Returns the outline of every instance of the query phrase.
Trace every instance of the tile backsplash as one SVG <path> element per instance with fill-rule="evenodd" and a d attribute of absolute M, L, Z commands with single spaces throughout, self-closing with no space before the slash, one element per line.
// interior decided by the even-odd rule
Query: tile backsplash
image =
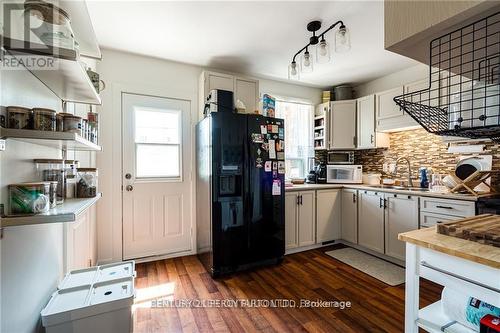
<path fill-rule="evenodd" d="M 405 156 L 410 160 L 413 178 L 417 179 L 419 174 L 419 168 L 422 167 L 432 168 L 435 173 L 447 174 L 453 172 L 458 157 L 465 154 L 461 154 L 447 153 L 448 145 L 442 141 L 441 137 L 427 132 L 423 129 L 405 131 L 392 133 L 390 135 L 390 147 L 386 148 L 363 150 L 359 150 L 355 151 L 355 163 L 363 165 L 363 171 L 375 171 L 383 173 L 383 163 L 394 163 L 398 157 Z M 479 155 L 493 155 L 493 169 L 500 169 L 500 144 L 494 143 L 486 143 L 484 152 Z M 405 162 L 399 166 L 396 174 L 394 178 L 399 179 L 406 179 L 407 175 Z M 325 152 L 318 152 L 317 157 L 325 157 Z M 497 180 L 492 180 L 493 185 L 499 184 Z"/>

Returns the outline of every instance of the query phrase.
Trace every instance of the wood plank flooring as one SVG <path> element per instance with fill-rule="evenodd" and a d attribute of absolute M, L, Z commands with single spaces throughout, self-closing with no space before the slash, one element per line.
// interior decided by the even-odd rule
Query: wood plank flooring
<path fill-rule="evenodd" d="M 256 269 L 252 271 L 235 274 L 221 279 L 213 280 L 195 256 L 190 256 L 141 264 L 137 264 L 136 299 L 134 321 L 134 332 L 315 332 L 371 332 L 403 332 L 404 314 L 404 285 L 391 287 L 323 253 L 343 245 L 335 245 L 327 247 L 286 256 L 282 265 Z M 291 299 L 297 301 L 297 307 L 274 308 L 270 307 L 214 307 L 217 300 L 230 300 L 245 299 L 258 300 Z M 151 300 L 201 300 L 214 302 L 212 307 L 185 307 L 151 307 Z M 421 283 L 421 307 L 439 300 L 442 287 L 424 279 Z M 332 301 L 351 301 L 351 308 L 308 307 L 298 308 L 300 299 Z"/>

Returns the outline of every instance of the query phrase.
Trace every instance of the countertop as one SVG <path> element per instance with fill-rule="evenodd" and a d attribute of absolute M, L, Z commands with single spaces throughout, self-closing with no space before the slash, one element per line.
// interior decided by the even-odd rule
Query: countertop
<path fill-rule="evenodd" d="M 366 190 L 380 192 L 384 192 L 429 197 L 458 200 L 471 201 L 477 201 L 479 198 L 492 196 L 496 194 L 484 194 L 479 196 L 475 196 L 470 194 L 450 193 L 439 193 L 427 191 L 428 192 L 423 191 L 405 190 L 386 188 L 380 188 L 362 184 L 304 184 L 302 185 L 285 186 L 285 191 L 289 192 L 294 191 L 319 190 L 326 189 L 338 189 L 345 188 L 349 189 Z"/>
<path fill-rule="evenodd" d="M 423 247 L 468 260 L 498 269 L 500 269 L 500 248 L 450 236 L 438 234 L 435 227 L 430 227 L 399 234 L 397 239 Z"/>

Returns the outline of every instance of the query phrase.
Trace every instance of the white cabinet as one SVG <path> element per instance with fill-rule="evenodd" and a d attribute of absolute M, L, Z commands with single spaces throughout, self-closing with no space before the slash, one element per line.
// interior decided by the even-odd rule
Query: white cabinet
<path fill-rule="evenodd" d="M 389 135 L 386 133 L 382 133 L 376 132 L 375 123 L 376 125 L 375 116 L 375 95 L 370 95 L 357 99 L 357 105 L 356 109 L 357 115 L 357 149 L 365 149 L 389 147 Z"/>
<path fill-rule="evenodd" d="M 398 240 L 398 234 L 409 231 L 418 229 L 418 197 L 414 196 L 397 194 L 386 193 L 384 202 L 385 204 L 385 254 L 400 260 L 405 260 L 405 242 Z"/>
<path fill-rule="evenodd" d="M 330 189 L 328 190 L 318 190 L 316 193 L 316 208 L 317 206 L 316 215 L 316 242 L 320 243 L 340 239 L 341 237 L 341 225 L 342 195 L 341 197 L 342 190 L 336 189 Z"/>
<path fill-rule="evenodd" d="M 464 201 L 447 199 L 431 198 L 422 197 L 420 200 L 420 228 L 431 227 L 439 223 L 460 219 L 467 217 L 474 216 L 475 214 L 475 203 L 470 201 Z"/>
<path fill-rule="evenodd" d="M 65 223 L 65 235 L 64 239 L 65 247 L 65 271 L 74 270 L 96 265 L 97 258 L 96 209 L 94 205 L 79 215 L 78 216 L 75 222 Z"/>
<path fill-rule="evenodd" d="M 329 126 L 330 130 L 330 142 L 329 149 L 354 149 L 356 145 L 356 100 L 346 100 L 344 101 L 339 101 L 331 102 L 330 113 L 330 122 Z"/>
<path fill-rule="evenodd" d="M 201 73 L 199 85 L 199 108 L 202 116 L 205 99 L 209 92 L 214 89 L 218 89 L 232 91 L 234 94 L 234 103 L 239 99 L 245 104 L 247 113 L 254 113 L 254 111 L 259 109 L 259 81 L 254 79 L 241 76 L 237 76 L 228 74 L 208 71 L 205 71 Z"/>
<path fill-rule="evenodd" d="M 288 192 L 285 196 L 285 249 L 291 249 L 297 247 L 307 246 L 315 244 L 316 211 L 315 198 L 315 191 L 304 191 L 302 192 Z"/>
<path fill-rule="evenodd" d="M 341 219 L 341 238 L 352 243 L 356 244 L 358 241 L 357 232 L 358 234 L 358 197 L 357 190 L 349 189 L 342 189 L 342 196 Z"/>
<path fill-rule="evenodd" d="M 358 244 L 372 250 L 380 253 L 384 253 L 384 207 L 383 203 L 384 197 L 382 193 L 371 191 L 358 191 L 359 195 L 359 203 L 358 210 L 359 208 L 358 225 Z"/>
<path fill-rule="evenodd" d="M 329 136 L 330 102 L 326 102 L 316 106 L 313 126 L 314 144 L 314 150 L 321 150 L 328 149 L 330 137 Z"/>
<path fill-rule="evenodd" d="M 376 112 L 377 122 L 376 131 L 391 131 L 409 128 L 417 128 L 419 125 L 394 102 L 394 97 L 404 94 L 404 87 L 400 86 L 400 87 L 395 88 L 382 92 L 376 94 Z"/>

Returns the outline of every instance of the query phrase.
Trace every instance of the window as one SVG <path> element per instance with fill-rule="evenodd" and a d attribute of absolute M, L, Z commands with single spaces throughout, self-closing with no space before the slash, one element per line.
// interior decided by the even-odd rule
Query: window
<path fill-rule="evenodd" d="M 286 179 L 297 178 L 305 178 L 308 173 L 308 158 L 313 157 L 314 153 L 313 146 L 312 121 L 314 114 L 314 106 L 309 104 L 280 100 L 276 100 L 276 117 L 281 118 L 285 120 L 285 153 Z"/>
<path fill-rule="evenodd" d="M 181 167 L 181 110 L 167 110 L 147 108 L 137 108 L 134 110 L 135 124 L 135 128 L 136 178 L 179 178 Z"/>

